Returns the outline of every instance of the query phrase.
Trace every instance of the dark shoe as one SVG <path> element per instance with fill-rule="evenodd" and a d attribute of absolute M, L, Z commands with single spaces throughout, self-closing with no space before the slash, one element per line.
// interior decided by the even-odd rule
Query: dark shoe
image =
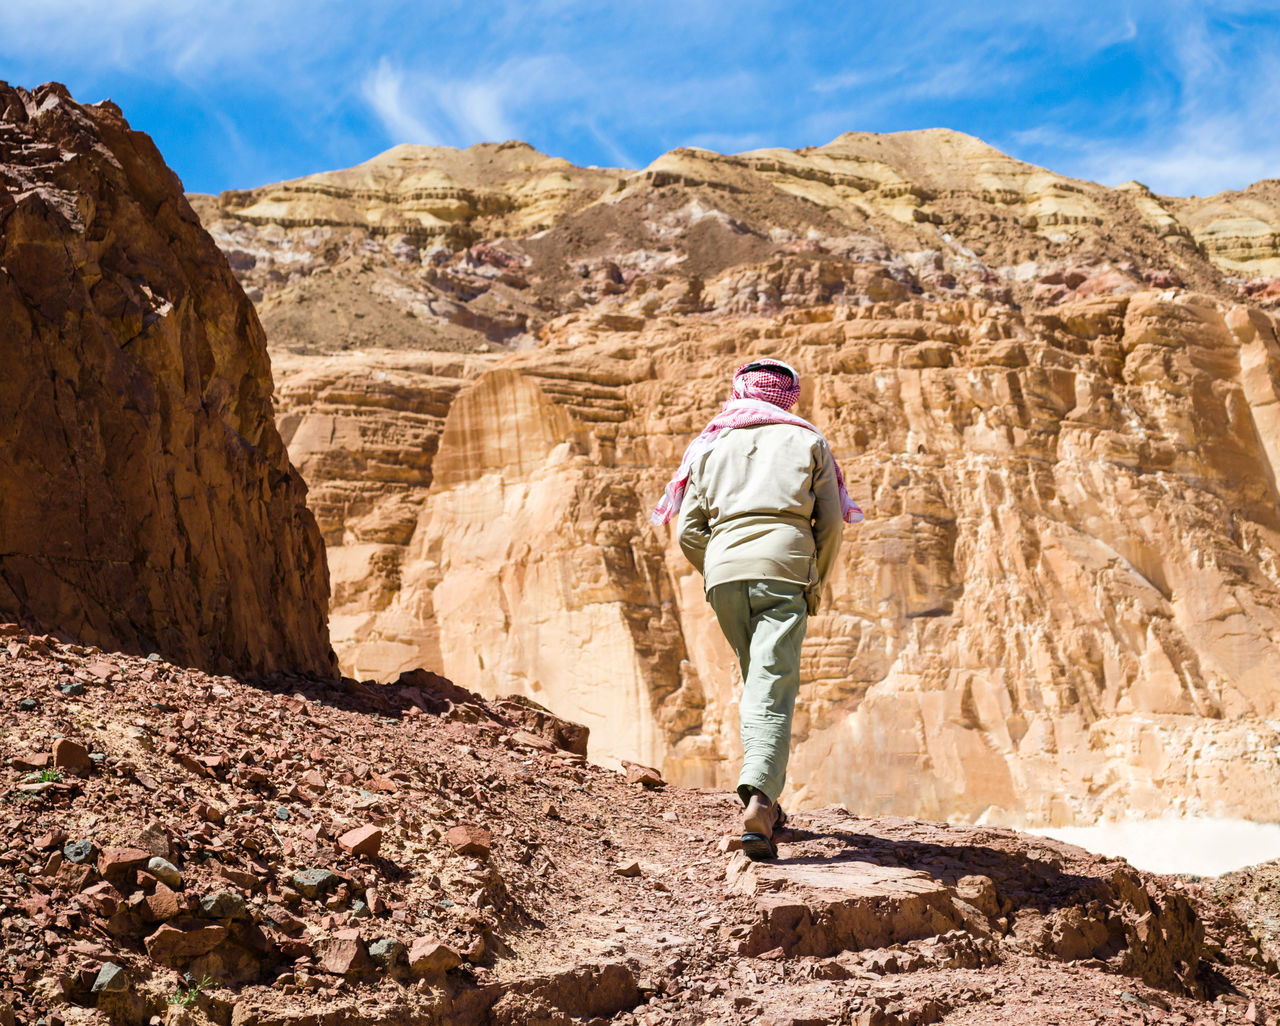
<path fill-rule="evenodd" d="M 777 850 L 771 838 L 761 833 L 749 832 L 743 834 L 741 839 L 743 851 L 751 861 L 758 862 L 771 861 L 778 857 Z"/>
<path fill-rule="evenodd" d="M 744 813 L 742 841 L 743 850 L 752 861 L 763 861 L 776 859 L 778 854 L 773 839 L 774 832 L 785 822 L 785 815 L 777 802 L 771 802 L 763 792 L 753 788 Z"/>

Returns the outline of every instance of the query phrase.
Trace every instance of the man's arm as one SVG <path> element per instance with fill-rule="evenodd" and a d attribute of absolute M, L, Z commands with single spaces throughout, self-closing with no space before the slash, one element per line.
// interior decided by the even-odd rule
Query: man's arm
<path fill-rule="evenodd" d="M 706 549 L 711 534 L 705 507 L 693 476 L 691 473 L 683 498 L 679 514 L 677 534 L 680 546 L 686 557 L 697 570 L 705 576 L 704 565 Z"/>
<path fill-rule="evenodd" d="M 833 568 L 842 537 L 843 517 L 834 460 L 827 446 L 820 441 L 815 444 L 815 464 L 812 487 L 815 499 L 813 528 L 816 550 L 817 585 L 819 589 Z"/>

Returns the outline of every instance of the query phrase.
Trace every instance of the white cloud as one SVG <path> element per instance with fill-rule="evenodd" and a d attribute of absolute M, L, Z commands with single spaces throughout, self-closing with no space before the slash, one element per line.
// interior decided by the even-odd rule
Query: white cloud
<path fill-rule="evenodd" d="M 482 68 L 467 77 L 450 77 L 407 69 L 384 56 L 364 77 L 360 92 L 380 121 L 388 137 L 395 143 L 407 142 L 464 147 L 480 142 L 498 142 L 521 137 L 528 126 L 521 119 L 521 113 L 562 100 L 576 89 L 580 77 L 571 63 L 556 58 L 532 57 L 506 61 L 491 69 Z"/>
<path fill-rule="evenodd" d="M 384 58 L 366 77 L 362 85 L 362 94 L 382 123 L 387 134 L 397 142 L 425 145 L 445 145 L 445 140 L 415 112 L 416 105 L 405 93 L 405 75 Z"/>
<path fill-rule="evenodd" d="M 1086 143 L 1081 144 L 1089 152 L 1074 174 L 1109 186 L 1136 179 L 1160 194 L 1175 196 L 1205 196 L 1229 189 L 1239 189 L 1262 179 L 1280 177 L 1280 145 L 1260 147 L 1246 136 L 1246 127 L 1226 118 L 1217 122 L 1178 125 L 1174 138 L 1167 142 L 1145 146 L 1125 145 L 1113 148 Z"/>
<path fill-rule="evenodd" d="M 1037 153 L 1038 161 L 1064 173 L 1112 185 L 1134 178 L 1166 196 L 1209 195 L 1228 189 L 1240 189 L 1259 179 L 1280 177 L 1280 140 L 1274 113 L 1280 101 L 1280 60 L 1267 48 L 1250 46 L 1234 33 L 1212 23 L 1206 14 L 1188 12 L 1156 42 L 1165 58 L 1160 88 L 1150 88 L 1132 99 L 1130 109 L 1115 112 L 1138 129 L 1121 132 L 1105 124 L 1094 131 L 1066 131 L 1044 126 L 1010 134 L 1013 140 Z"/>
<path fill-rule="evenodd" d="M 725 32 L 724 5 L 710 0 L 664 0 L 605 12 L 577 0 L 499 0 L 479 5 L 458 0 L 374 0 L 358 7 L 341 0 L 140 0 L 53 0 L 24 4 L 0 2 L 0 63 L 25 86 L 60 77 L 87 101 L 112 94 L 119 83 L 185 86 L 208 124 L 233 111 L 246 143 L 266 154 L 280 137 L 263 131 L 261 122 L 284 118 L 308 149 L 293 161 L 344 159 L 387 141 L 457 145 L 522 137 L 553 153 L 634 167 L 683 142 L 734 152 L 766 145 L 819 145 L 845 131 L 944 126 L 967 131 L 1052 169 L 1113 184 L 1133 176 L 1166 193 L 1209 192 L 1280 174 L 1280 140 L 1273 113 L 1280 101 L 1274 26 L 1255 32 L 1262 4 L 1228 0 L 1211 6 L 1138 0 L 1092 8 L 1064 22 L 1056 10 L 1009 0 L 970 4 L 928 0 L 919 9 L 787 17 L 762 0 L 743 0 Z M 1078 67 L 1090 92 L 1071 95 L 1071 70 Z M 181 117 L 156 104 L 152 117 Z"/>
<path fill-rule="evenodd" d="M 134 71 L 166 71 L 183 80 L 234 67 L 256 66 L 268 74 L 287 74 L 291 67 L 345 36 L 345 23 L 357 21 L 355 14 L 333 0 L 274 0 L 266 3 L 238 0 L 209 3 L 204 0 L 114 0 L 107 9 L 94 0 L 45 0 L 38 4 L 0 4 L 0 52 L 12 60 L 23 60 L 32 55 L 76 61 L 88 69 L 113 68 Z M 292 57 L 288 65 L 262 63 L 267 55 Z"/>

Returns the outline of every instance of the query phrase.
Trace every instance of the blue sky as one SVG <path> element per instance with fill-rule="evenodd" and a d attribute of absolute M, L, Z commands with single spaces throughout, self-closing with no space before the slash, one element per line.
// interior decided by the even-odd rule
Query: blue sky
<path fill-rule="evenodd" d="M 27 87 L 52 79 L 65 82 L 80 101 L 113 98 L 136 127 L 151 134 L 190 191 L 241 188 L 360 162 L 400 141 L 457 146 L 516 137 L 575 163 L 641 167 L 675 145 L 699 145 L 729 153 L 767 145 L 821 145 L 844 131 L 949 127 L 974 134 L 1013 155 L 1073 176 L 1114 184 L 1134 177 L 1163 193 L 1203 195 L 1280 174 L 1280 2 L 1192 4 L 1173 0 L 1069 6 L 1028 3 L 782 3 L 667 0 L 591 4 L 562 0 L 366 3 L 319 0 L 50 0 L 22 3 L 0 1 L 0 78 Z"/>

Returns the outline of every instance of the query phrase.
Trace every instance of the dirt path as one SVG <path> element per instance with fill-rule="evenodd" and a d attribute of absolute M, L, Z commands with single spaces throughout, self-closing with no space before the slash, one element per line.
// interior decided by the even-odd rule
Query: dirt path
<path fill-rule="evenodd" d="M 753 865 L 731 847 L 736 808 L 732 795 L 644 786 L 586 762 L 572 726 L 522 704 L 487 702 L 423 671 L 388 686 L 278 678 L 252 684 L 0 629 L 8 648 L 0 651 L 0 823 L 0 1021 L 34 1022 L 221 1023 L 249 1026 L 447 1023 L 921 1023 L 1272 1022 L 1279 1004 L 1269 887 L 1237 873 L 1230 887 L 1155 877 L 1064 844 L 1002 830 L 858 817 L 841 809 L 794 816 L 775 865 Z"/>

